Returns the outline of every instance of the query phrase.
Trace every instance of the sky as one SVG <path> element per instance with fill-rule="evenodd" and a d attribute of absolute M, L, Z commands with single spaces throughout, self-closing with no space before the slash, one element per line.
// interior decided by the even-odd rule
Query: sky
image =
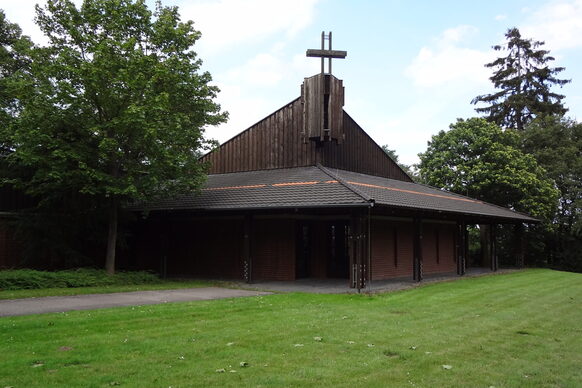
<path fill-rule="evenodd" d="M 320 48 L 322 31 L 333 33 L 333 49 L 348 51 L 347 58 L 333 60 L 333 74 L 343 80 L 345 88 L 345 109 L 377 143 L 396 150 L 402 162 L 409 164 L 418 163 L 418 153 L 424 152 L 431 137 L 461 118 L 478 116 L 470 102 L 476 96 L 495 91 L 489 79 L 493 71 L 483 65 L 502 55 L 490 46 L 503 43 L 505 31 L 513 27 L 519 28 L 523 37 L 546 42 L 544 46 L 556 59 L 551 65 L 567 68 L 558 76 L 572 81 L 556 92 L 566 95 L 564 102 L 571 118 L 582 122 L 582 0 L 491 0 L 485 1 L 415 0 L 163 0 L 163 5 L 177 5 L 183 20 L 193 20 L 202 37 L 194 47 L 203 63 L 203 70 L 212 74 L 214 84 L 221 89 L 218 101 L 230 117 L 226 124 L 206 129 L 206 136 L 224 142 L 299 96 L 302 79 L 320 72 L 320 59 L 305 57 L 308 48 Z M 34 6 L 39 0 L 0 0 L 0 5 L 9 20 L 18 24 L 37 44 L 47 42 L 34 23 Z"/>

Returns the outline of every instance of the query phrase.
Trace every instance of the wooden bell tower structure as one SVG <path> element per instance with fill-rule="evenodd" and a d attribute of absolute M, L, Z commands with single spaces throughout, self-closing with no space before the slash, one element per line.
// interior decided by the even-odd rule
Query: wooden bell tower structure
<path fill-rule="evenodd" d="M 346 51 L 332 50 L 332 32 L 326 34 L 322 31 L 321 42 L 321 49 L 308 49 L 306 53 L 307 57 L 321 57 L 321 73 L 305 79 L 301 89 L 301 101 L 303 105 L 304 125 L 303 131 L 304 141 L 311 140 L 320 146 L 325 142 L 330 142 L 334 139 L 339 144 L 344 140 L 343 123 L 344 90 L 343 82 L 332 75 L 332 58 L 344 58 L 348 55 Z M 328 59 L 328 68 L 325 72 L 325 59 Z M 326 40 L 328 44 L 327 50 L 325 46 Z"/>

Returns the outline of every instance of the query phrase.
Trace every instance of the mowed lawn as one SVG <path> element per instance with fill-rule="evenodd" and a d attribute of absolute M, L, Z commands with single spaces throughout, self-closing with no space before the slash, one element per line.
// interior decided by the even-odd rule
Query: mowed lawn
<path fill-rule="evenodd" d="M 406 291 L 376 295 L 337 295 L 281 294 L 259 297 L 29 316 L 0 318 L 0 387 L 165 387 L 374 387 L 582 387 L 582 275 L 548 270 L 527 270 L 520 272 L 433 284 Z"/>

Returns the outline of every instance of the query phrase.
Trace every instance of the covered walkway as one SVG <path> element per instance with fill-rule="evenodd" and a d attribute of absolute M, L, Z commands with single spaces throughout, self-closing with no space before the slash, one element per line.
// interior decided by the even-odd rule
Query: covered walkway
<path fill-rule="evenodd" d="M 263 281 L 250 284 L 241 282 L 235 284 L 242 288 L 249 288 L 267 291 L 280 292 L 295 292 L 329 294 L 358 293 L 357 289 L 349 287 L 349 281 L 346 279 L 311 279 L 301 279 L 293 281 Z M 400 278 L 384 280 L 379 280 L 371 282 L 366 289 L 362 289 L 361 292 L 370 293 L 388 292 L 402 290 L 417 287 L 424 284 L 462 279 L 462 278 L 507 273 L 516 271 L 516 269 L 501 269 L 497 271 L 492 271 L 488 268 L 474 267 L 468 269 L 464 276 L 460 276 L 455 273 L 432 275 L 426 275 L 421 282 L 416 281 L 411 278 Z"/>

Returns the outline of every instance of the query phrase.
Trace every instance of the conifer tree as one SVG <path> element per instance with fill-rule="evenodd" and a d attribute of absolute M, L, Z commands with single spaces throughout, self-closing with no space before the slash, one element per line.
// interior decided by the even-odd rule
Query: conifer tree
<path fill-rule="evenodd" d="M 480 95 L 472 99 L 472 104 L 484 103 L 490 105 L 476 108 L 477 112 L 486 114 L 486 119 L 502 127 L 523 130 L 527 124 L 537 117 L 556 115 L 562 115 L 568 111 L 561 102 L 565 96 L 551 91 L 552 86 L 562 86 L 571 81 L 557 78 L 558 74 L 563 71 L 564 67 L 550 67 L 549 65 L 555 58 L 549 55 L 549 51 L 540 48 L 545 42 L 522 38 L 518 28 L 510 28 L 505 35 L 507 44 L 492 46 L 495 51 L 507 51 L 507 56 L 498 58 L 484 66 L 494 69 L 494 73 L 490 79 L 498 91 L 492 94 Z"/>

